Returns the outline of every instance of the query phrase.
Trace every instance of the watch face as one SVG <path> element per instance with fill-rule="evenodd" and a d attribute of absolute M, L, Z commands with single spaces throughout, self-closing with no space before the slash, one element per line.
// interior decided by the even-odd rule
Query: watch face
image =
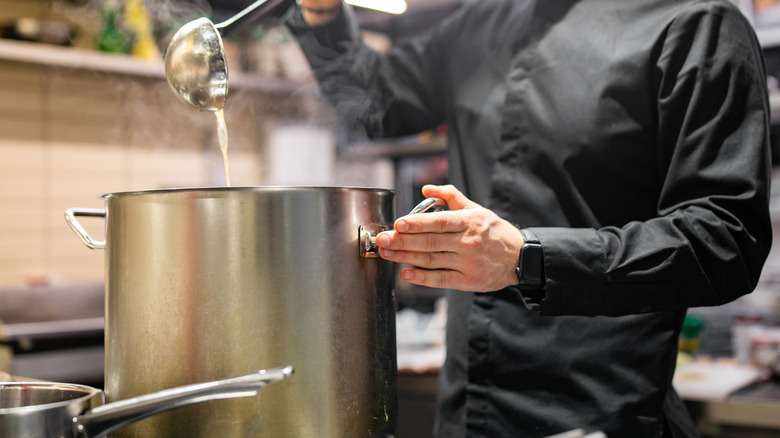
<path fill-rule="evenodd" d="M 525 287 L 534 288 L 542 287 L 544 283 L 544 271 L 542 246 L 538 243 L 530 243 L 526 242 L 523 246 L 521 250 L 520 258 L 518 267 L 516 271 L 521 288 Z"/>

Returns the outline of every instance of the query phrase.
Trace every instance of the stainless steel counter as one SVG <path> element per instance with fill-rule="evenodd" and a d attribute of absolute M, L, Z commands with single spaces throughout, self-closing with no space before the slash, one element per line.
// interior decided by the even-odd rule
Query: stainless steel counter
<path fill-rule="evenodd" d="M 104 313 L 104 299 L 105 293 L 104 284 L 99 283 L 74 284 L 58 286 L 25 287 L 0 289 L 0 320 L 5 324 L 58 321 L 102 317 Z"/>
<path fill-rule="evenodd" d="M 85 384 L 102 387 L 104 370 L 104 284 L 84 284 L 78 285 L 37 287 L 33 288 L 0 289 L 0 357 L 0 370 L 27 377 L 45 380 Z M 11 352 L 10 361 L 4 356 Z"/>
<path fill-rule="evenodd" d="M 754 384 L 735 392 L 724 401 L 686 401 L 691 414 L 697 422 L 703 438 L 753 438 L 776 437 L 780 436 L 780 382 L 771 380 Z"/>

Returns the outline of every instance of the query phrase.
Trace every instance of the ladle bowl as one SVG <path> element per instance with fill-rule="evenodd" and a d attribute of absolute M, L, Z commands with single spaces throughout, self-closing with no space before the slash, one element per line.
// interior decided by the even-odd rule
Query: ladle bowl
<path fill-rule="evenodd" d="M 223 108 L 228 90 L 228 72 L 222 39 L 215 25 L 207 18 L 201 17 L 184 25 L 175 33 L 165 55 L 165 66 L 168 83 L 181 100 L 203 111 L 217 111 Z"/>
<path fill-rule="evenodd" d="M 255 14 L 250 13 L 270 0 L 258 0 L 228 20 L 215 25 L 209 18 L 202 17 L 187 23 L 174 34 L 165 54 L 165 67 L 167 80 L 176 95 L 184 102 L 204 111 L 220 111 L 224 106 L 228 91 L 228 69 L 220 30 L 248 16 L 247 20 L 254 18 L 285 1 L 275 0 L 271 1 L 268 7 Z"/>

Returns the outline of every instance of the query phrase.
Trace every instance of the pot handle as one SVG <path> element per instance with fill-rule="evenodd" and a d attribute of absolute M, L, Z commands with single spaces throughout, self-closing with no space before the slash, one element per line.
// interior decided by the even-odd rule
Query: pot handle
<path fill-rule="evenodd" d="M 293 366 L 259 371 L 254 374 L 228 379 L 178 387 L 103 405 L 73 419 L 73 436 L 80 438 L 99 438 L 140 420 L 172 409 L 215 400 L 255 396 L 263 386 L 283 379 L 293 374 Z"/>
<path fill-rule="evenodd" d="M 409 214 L 413 214 L 424 213 L 432 210 L 433 212 L 440 211 L 447 207 L 447 203 L 443 199 L 437 198 L 426 198 L 411 210 Z"/>
<path fill-rule="evenodd" d="M 66 210 L 65 217 L 66 221 L 71 228 L 81 239 L 88 248 L 95 250 L 101 251 L 105 249 L 106 241 L 98 241 L 93 239 L 79 222 L 76 218 L 77 216 L 96 217 L 106 217 L 107 213 L 105 209 L 72 208 L 71 208 Z"/>
<path fill-rule="evenodd" d="M 379 233 L 390 228 L 380 224 L 367 224 L 359 226 L 359 244 L 360 256 L 366 258 L 378 258 L 378 248 L 376 244 L 376 238 Z M 413 214 L 424 213 L 430 211 L 434 212 L 444 210 L 447 205 L 445 200 L 438 198 L 426 198 L 411 210 L 409 214 Z"/>

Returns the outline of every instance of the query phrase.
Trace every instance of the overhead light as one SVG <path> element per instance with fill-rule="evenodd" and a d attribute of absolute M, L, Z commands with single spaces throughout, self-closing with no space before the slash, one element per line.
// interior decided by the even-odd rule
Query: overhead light
<path fill-rule="evenodd" d="M 392 14 L 401 14 L 405 12 L 407 8 L 407 4 L 405 0 L 344 0 L 348 3 L 354 6 L 371 9 Z"/>

